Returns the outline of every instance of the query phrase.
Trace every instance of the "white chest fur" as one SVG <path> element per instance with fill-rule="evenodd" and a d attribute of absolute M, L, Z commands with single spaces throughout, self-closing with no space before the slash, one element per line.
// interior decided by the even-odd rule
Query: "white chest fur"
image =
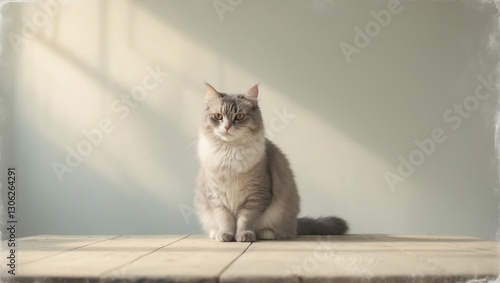
<path fill-rule="evenodd" d="M 263 158 L 265 151 L 265 145 L 264 138 L 261 140 L 253 141 L 242 144 L 232 143 L 220 143 L 212 142 L 202 135 L 201 134 L 198 146 L 198 151 L 201 162 L 205 168 L 210 169 L 228 170 L 234 173 L 244 173 L 253 167 Z"/>

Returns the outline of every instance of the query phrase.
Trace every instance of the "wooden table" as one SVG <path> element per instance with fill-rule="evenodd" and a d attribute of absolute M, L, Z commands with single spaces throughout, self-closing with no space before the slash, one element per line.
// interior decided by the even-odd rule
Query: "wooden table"
<path fill-rule="evenodd" d="M 336 236 L 304 236 L 292 241 L 263 241 L 252 243 L 221 243 L 200 235 L 136 236 L 54 236 L 23 237 L 16 240 L 16 276 L 8 274 L 8 268 L 3 270 L 2 281 L 11 282 L 199 282 L 464 282 L 473 279 L 500 280 L 500 243 L 464 236 L 424 235 L 358 235 Z M 2 258 L 4 262 L 9 251 L 4 240 Z M 468 282 L 489 282 L 477 280 Z"/>

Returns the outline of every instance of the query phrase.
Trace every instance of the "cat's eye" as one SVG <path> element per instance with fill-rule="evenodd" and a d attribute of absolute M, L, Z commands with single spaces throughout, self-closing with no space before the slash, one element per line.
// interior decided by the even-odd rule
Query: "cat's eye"
<path fill-rule="evenodd" d="M 218 113 L 214 113 L 213 118 L 214 116 L 214 119 L 218 120 L 222 120 L 223 118 L 222 114 Z"/>
<path fill-rule="evenodd" d="M 235 118 L 236 121 L 240 121 L 244 119 L 245 118 L 245 114 L 242 114 L 240 113 L 236 115 Z"/>

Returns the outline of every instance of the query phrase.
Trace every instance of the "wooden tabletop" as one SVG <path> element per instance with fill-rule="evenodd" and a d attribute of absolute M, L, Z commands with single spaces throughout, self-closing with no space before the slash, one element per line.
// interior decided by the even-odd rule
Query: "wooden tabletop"
<path fill-rule="evenodd" d="M 9 255 L 8 241 L 3 241 L 3 262 L 2 281 L 13 282 L 226 282 L 465 282 L 494 282 L 495 278 L 500 279 L 500 243 L 464 236 L 434 235 L 358 235 L 336 236 L 304 236 L 292 241 L 262 241 L 251 243 L 221 243 L 201 235 L 123 236 L 62 236 L 50 235 L 16 239 L 15 275 L 8 274 L 7 259 Z"/>

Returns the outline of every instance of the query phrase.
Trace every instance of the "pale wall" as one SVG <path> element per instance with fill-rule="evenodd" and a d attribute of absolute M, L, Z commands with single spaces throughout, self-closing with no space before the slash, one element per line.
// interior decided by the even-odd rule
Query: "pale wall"
<path fill-rule="evenodd" d="M 242 92 L 255 83 L 260 83 L 260 101 L 269 136 L 287 153 L 295 173 L 302 199 L 302 214 L 313 216 L 336 214 L 349 220 L 353 233 L 445 233 L 470 235 L 493 239 L 499 223 L 499 191 L 493 136 L 496 90 L 482 87 L 480 79 L 495 75 L 495 28 L 498 23 L 496 7 L 489 4 L 468 4 L 463 2 L 409 1 L 393 7 L 390 20 L 380 25 L 372 15 L 389 9 L 386 1 L 118 1 L 72 1 L 47 7 L 48 14 L 36 3 L 8 4 L 3 6 L 3 53 L 1 69 L 2 97 L 8 117 L 3 123 L 3 166 L 16 166 L 18 173 L 18 198 L 19 236 L 39 234 L 160 234 L 201 233 L 191 207 L 197 164 L 195 145 L 198 125 L 203 107 L 203 82 L 209 82 L 221 91 Z M 95 143 L 81 160 L 65 161 L 69 148 L 90 144 L 83 132 L 98 128 L 102 122 L 102 139 L 95 133 Z M 432 138 L 435 130 L 435 148 L 425 157 L 414 142 Z M 142 88 L 148 89 L 132 107 L 121 101 Z M 61 183 L 53 167 L 54 162 L 68 165 L 72 172 L 63 174 Z M 398 172 L 402 157 L 407 160 L 411 157 L 421 165 Z M 363 42 L 356 30 L 370 28 L 373 36 Z M 151 81 L 149 67 L 169 74 Z M 344 56 L 341 47 L 348 44 L 358 48 L 351 56 Z M 401 176 L 392 187 L 386 179 L 387 171 Z M 224 12 L 218 11 L 213 4 L 234 5 Z M 453 106 L 470 103 L 460 115 Z M 17 36 L 19 46 L 13 45 L 8 34 Z M 479 94 L 490 95 L 482 99 L 474 98 L 477 87 Z"/>

